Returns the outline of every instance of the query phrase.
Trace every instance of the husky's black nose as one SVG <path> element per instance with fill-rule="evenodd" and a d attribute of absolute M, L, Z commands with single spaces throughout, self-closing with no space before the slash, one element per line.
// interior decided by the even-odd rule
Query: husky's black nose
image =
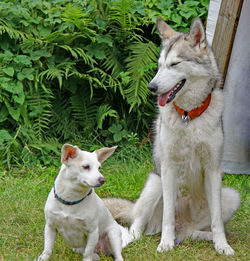
<path fill-rule="evenodd" d="M 99 179 L 98 177 L 98 181 L 102 186 L 106 181 L 104 177 L 100 177 Z"/>
<path fill-rule="evenodd" d="M 153 82 L 150 82 L 148 86 L 148 89 L 152 92 L 156 92 L 158 88 L 157 84 Z"/>

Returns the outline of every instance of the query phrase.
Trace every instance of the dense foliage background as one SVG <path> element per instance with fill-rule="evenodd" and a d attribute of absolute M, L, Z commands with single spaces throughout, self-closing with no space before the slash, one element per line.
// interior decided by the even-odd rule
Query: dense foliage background
<path fill-rule="evenodd" d="M 156 71 L 160 42 L 155 25 L 157 17 L 161 16 L 176 30 L 187 31 L 193 18 L 199 16 L 205 21 L 207 14 L 209 0 L 186 1 L 182 0 L 145 0 L 141 1 L 127 0 L 32 0 L 5 0 L 0 2 L 0 160 L 0 165 L 9 167 L 13 164 L 24 164 L 28 165 L 43 164 L 53 164 L 53 155 L 59 152 L 61 144 L 67 142 L 78 144 L 84 149 L 94 149 L 93 145 L 132 142 L 137 143 L 148 135 L 155 111 L 154 97 L 150 96 L 146 86 Z"/>

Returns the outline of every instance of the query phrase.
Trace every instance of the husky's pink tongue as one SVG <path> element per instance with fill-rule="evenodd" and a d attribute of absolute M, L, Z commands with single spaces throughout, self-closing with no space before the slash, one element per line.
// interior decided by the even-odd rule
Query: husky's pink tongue
<path fill-rule="evenodd" d="M 158 100 L 159 105 L 161 106 L 165 106 L 168 100 L 168 98 L 171 92 L 171 89 L 170 91 L 164 94 L 159 95 Z"/>

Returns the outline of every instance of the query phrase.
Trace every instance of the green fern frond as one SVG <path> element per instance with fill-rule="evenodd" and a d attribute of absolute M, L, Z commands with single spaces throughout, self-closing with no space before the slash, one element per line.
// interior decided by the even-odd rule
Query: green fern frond
<path fill-rule="evenodd" d="M 76 47 L 78 48 L 73 48 L 68 45 L 57 45 L 61 48 L 71 53 L 71 54 L 75 59 L 79 59 L 81 57 L 87 65 L 88 64 L 94 63 L 94 59 L 88 55 L 84 51 L 83 49 Z"/>
<path fill-rule="evenodd" d="M 89 16 L 89 14 L 84 12 L 79 8 L 70 4 L 68 4 L 65 8 L 63 14 L 62 12 L 62 17 L 63 21 L 69 22 L 73 24 L 80 30 L 83 32 L 84 32 L 85 36 L 92 39 L 92 37 L 96 35 L 96 33 L 92 28 L 91 30 L 92 24 L 92 20 Z"/>
<path fill-rule="evenodd" d="M 89 71 L 86 73 L 81 73 L 75 69 L 73 69 L 69 75 L 70 76 L 75 76 L 80 79 L 83 80 L 87 80 L 89 84 L 89 88 L 91 93 L 90 96 L 92 99 L 94 91 L 93 89 L 93 86 L 94 84 L 98 86 L 102 86 L 102 84 L 97 77 L 92 77 L 90 73 L 90 71 Z"/>
<path fill-rule="evenodd" d="M 57 92 L 53 95 L 57 98 L 52 101 L 52 108 L 51 129 L 51 136 L 58 137 L 64 142 L 66 140 L 72 139 L 79 131 L 77 127 L 77 124 L 72 116 L 72 111 L 71 104 L 69 98 L 69 94 L 66 92 L 55 91 Z"/>
<path fill-rule="evenodd" d="M 85 95 L 78 93 L 70 97 L 71 108 L 73 113 L 73 117 L 79 125 L 85 128 L 91 129 L 92 127 L 93 129 L 96 124 L 96 117 L 98 110 L 99 106 L 98 104 L 98 100 L 95 98 L 90 99 L 90 94 L 89 96 L 88 91 L 87 91 L 83 94 Z"/>
<path fill-rule="evenodd" d="M 113 47 L 111 50 L 111 48 L 107 48 L 105 51 L 106 55 L 106 59 L 103 60 L 103 65 L 106 70 L 107 71 L 111 70 L 111 75 L 115 78 L 117 78 L 119 75 L 121 71 L 123 71 L 122 65 L 120 61 L 121 57 L 120 57 L 121 55 L 117 49 L 118 48 Z"/>
<path fill-rule="evenodd" d="M 130 111 L 136 104 L 139 105 L 143 102 L 146 103 L 148 93 L 147 86 L 149 82 L 153 76 L 154 70 L 157 65 L 156 65 L 158 54 L 158 47 L 152 42 L 150 41 L 146 43 L 141 42 L 137 42 L 129 46 L 128 49 L 132 52 L 126 60 L 126 67 L 131 79 L 130 83 L 127 89 L 125 89 L 124 93 L 126 97 L 127 101 L 130 105 Z"/>
<path fill-rule="evenodd" d="M 117 117 L 117 112 L 115 110 L 111 109 L 111 107 L 110 106 L 106 104 L 103 104 L 100 106 L 99 107 L 96 118 L 97 120 L 97 127 L 100 129 L 102 129 L 103 121 L 104 121 L 106 117 Z"/>
<path fill-rule="evenodd" d="M 95 77 L 100 78 L 100 87 L 105 88 L 103 89 L 107 90 L 107 88 L 111 88 L 115 90 L 116 92 L 117 86 L 122 94 L 123 94 L 123 92 L 120 81 L 117 79 L 116 79 L 109 74 L 104 71 L 101 69 L 97 67 L 93 68 L 94 69 L 89 70 L 89 73 L 94 73 Z"/>
<path fill-rule="evenodd" d="M 131 21 L 132 17 L 131 10 L 134 6 L 135 5 L 135 1 L 133 0 L 120 0 L 115 2 L 111 9 L 110 14 L 110 18 L 111 22 L 113 20 L 116 24 L 120 25 L 119 26 L 122 30 L 126 30 L 128 28 L 132 29 L 131 28 Z M 134 15 L 133 19 L 135 17 Z"/>
<path fill-rule="evenodd" d="M 62 86 L 62 80 L 64 73 L 65 72 L 61 69 L 55 68 L 57 67 L 53 67 L 51 68 L 50 68 L 44 71 L 39 74 L 39 78 L 40 78 L 42 82 L 44 77 L 46 77 L 46 79 L 51 80 L 52 80 L 56 78 L 57 78 L 57 79 L 59 83 L 60 89 Z"/>
<path fill-rule="evenodd" d="M 23 32 L 17 30 L 11 27 L 11 25 L 6 21 L 4 19 L 0 18 L 0 34 L 2 35 L 3 33 L 7 33 L 10 37 L 10 38 L 18 40 L 25 40 L 27 38 L 27 34 Z"/>
<path fill-rule="evenodd" d="M 41 90 L 37 90 L 36 92 L 31 95 L 27 97 L 27 104 L 29 112 L 29 115 L 32 120 L 32 128 L 35 132 L 36 138 L 37 138 L 41 141 L 45 132 L 45 131 L 49 129 L 50 120 L 52 115 L 51 110 L 51 100 L 54 96 L 50 93 L 45 92 Z"/>

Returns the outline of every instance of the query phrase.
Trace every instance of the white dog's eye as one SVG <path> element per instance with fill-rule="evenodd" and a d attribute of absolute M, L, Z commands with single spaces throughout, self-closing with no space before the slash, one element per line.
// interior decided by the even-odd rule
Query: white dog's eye
<path fill-rule="evenodd" d="M 182 62 L 174 62 L 170 64 L 170 67 L 175 66 L 181 63 Z"/>
<path fill-rule="evenodd" d="M 90 168 L 90 166 L 88 165 L 83 165 L 82 168 L 86 170 L 89 170 Z"/>

